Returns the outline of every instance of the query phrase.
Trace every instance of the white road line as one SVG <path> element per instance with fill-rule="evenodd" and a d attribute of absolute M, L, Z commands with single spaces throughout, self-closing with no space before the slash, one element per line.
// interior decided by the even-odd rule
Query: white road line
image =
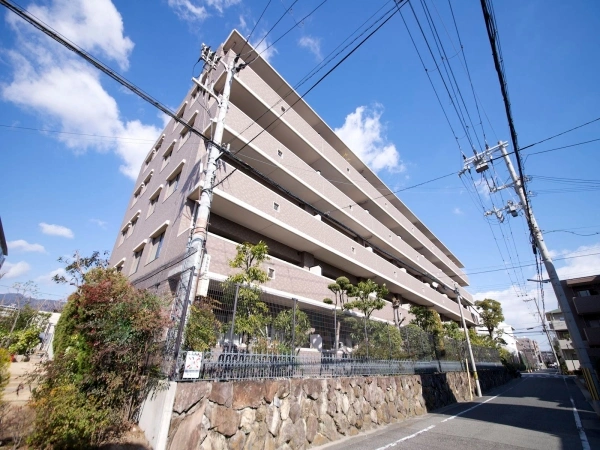
<path fill-rule="evenodd" d="M 392 447 L 400 443 L 413 438 L 434 428 L 435 428 L 435 425 L 431 425 L 427 427 L 416 432 L 411 435 L 407 436 L 374 450 L 384 450 Z M 507 392 L 516 386 L 512 386 L 501 393 L 486 400 L 477 404 L 472 407 L 465 410 L 441 421 L 440 423 L 446 422 L 462 415 L 484 404 L 493 400 Z M 588 448 L 584 447 L 584 450 L 590 450 L 588 445 Z"/>
<path fill-rule="evenodd" d="M 570 402 L 571 402 L 576 426 L 578 430 L 580 439 L 582 444 L 582 450 L 590 450 L 589 440 L 588 442 L 587 436 L 581 422 L 579 414 L 569 390 L 565 379 L 563 378 L 564 384 L 565 382 L 565 387 L 569 396 Z"/>
<path fill-rule="evenodd" d="M 396 441 L 390 443 L 384 446 L 377 449 L 375 450 L 384 450 L 394 446 L 402 442 L 413 438 L 434 428 L 435 424 L 425 428 L 413 434 L 400 439 Z"/>

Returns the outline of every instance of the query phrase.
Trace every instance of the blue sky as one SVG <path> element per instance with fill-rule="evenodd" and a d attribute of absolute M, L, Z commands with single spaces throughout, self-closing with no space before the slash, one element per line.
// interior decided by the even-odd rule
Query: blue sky
<path fill-rule="evenodd" d="M 75 251 L 111 250 L 141 161 L 161 130 L 165 120 L 156 110 L 6 11 L 0 10 L 0 125 L 3 193 L 0 197 L 0 213 L 10 247 L 0 291 L 5 293 L 13 283 L 34 280 L 47 297 L 60 298 L 70 289 L 52 284 L 48 278 L 62 267 L 55 259 Z M 306 97 L 309 103 L 378 174 L 392 189 L 401 189 L 461 169 L 460 151 L 401 19 L 398 14 Z M 165 0 L 146 2 L 95 0 L 37 0 L 20 4 L 165 104 L 175 109 L 189 88 L 201 43 L 217 47 L 234 27 L 248 35 L 268 1 L 230 0 Z M 600 45 L 600 5 L 594 1 L 510 1 L 494 2 L 516 128 L 521 147 L 599 117 L 598 52 Z M 523 216 L 500 223 L 485 220 L 470 178 L 465 189 L 457 175 L 400 193 L 400 197 L 463 262 L 470 273 L 532 263 Z M 587 234 L 600 231 L 597 190 L 584 190 L 536 176 L 597 180 L 598 142 L 527 157 L 524 171 L 531 176 L 532 203 L 541 228 Z M 262 55 L 292 84 L 296 83 L 379 8 L 388 9 L 393 2 L 381 0 L 371 2 L 328 0 L 311 16 Z M 489 144 L 510 138 L 479 1 L 451 0 Z M 502 300 L 508 321 L 519 329 L 535 325 L 531 304 L 521 300 L 535 294 L 535 284 L 524 281 L 536 275 L 533 266 L 513 270 L 472 274 L 470 292 Z M 600 255 L 577 256 L 600 253 L 600 235 L 583 236 L 558 231 L 547 235 L 547 244 L 556 256 L 561 276 L 579 276 L 599 271 Z M 452 16 L 446 0 L 426 0 L 480 141 L 484 140 L 471 89 L 463 67 Z M 406 6 L 404 15 L 465 154 L 472 154 L 412 13 Z M 323 1 L 299 0 L 258 47 L 264 49 Z M 600 121 L 525 151 L 529 153 L 600 138 Z M 292 4 L 292 0 L 272 0 L 250 40 L 255 46 Z M 497 193 L 490 197 L 481 184 L 478 193 L 486 208 L 503 203 Z M 433 42 L 420 2 L 412 1 L 431 46 Z M 553 294 L 546 289 L 546 310 L 556 306 Z M 498 181 L 506 180 L 506 169 L 496 163 Z M 303 93 L 317 77 L 298 90 Z M 504 202 L 512 196 L 505 191 Z"/>

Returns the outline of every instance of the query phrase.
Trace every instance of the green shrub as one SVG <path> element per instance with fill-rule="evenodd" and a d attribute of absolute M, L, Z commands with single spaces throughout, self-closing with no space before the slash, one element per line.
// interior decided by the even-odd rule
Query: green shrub
<path fill-rule="evenodd" d="M 206 304 L 193 304 L 191 308 L 187 324 L 186 325 L 184 349 L 195 351 L 205 351 L 209 350 L 215 346 L 217 342 L 217 336 L 221 327 L 221 324 L 214 314 L 211 307 Z"/>

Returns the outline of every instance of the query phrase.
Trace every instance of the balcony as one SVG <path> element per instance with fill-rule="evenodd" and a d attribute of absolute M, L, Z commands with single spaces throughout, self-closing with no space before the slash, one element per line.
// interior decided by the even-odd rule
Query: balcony
<path fill-rule="evenodd" d="M 278 139 L 294 149 L 295 154 L 302 155 L 305 161 L 309 161 L 313 170 L 320 170 L 325 177 L 340 179 L 339 189 L 351 198 L 353 202 L 360 203 L 363 208 L 370 210 L 372 215 L 378 218 L 390 229 L 394 230 L 414 248 L 420 248 L 427 258 L 436 264 L 463 286 L 469 283 L 465 274 L 453 261 L 407 218 L 405 214 L 414 215 L 399 201 L 405 211 L 399 210 L 389 201 L 357 170 L 310 125 L 293 109 L 260 77 L 250 69 L 241 72 L 232 88 L 232 103 L 242 108 L 246 114 L 254 118 L 262 117 L 259 121 L 260 126 L 265 127 L 278 118 L 278 114 L 268 113 L 263 116 L 270 106 L 276 104 L 288 112 L 280 119 L 283 126 L 271 127 L 270 132 Z"/>
<path fill-rule="evenodd" d="M 561 350 L 574 350 L 574 348 L 571 340 L 563 339 L 559 339 L 559 345 Z"/>
<path fill-rule="evenodd" d="M 239 171 L 234 171 L 214 192 L 213 211 L 217 214 L 294 248 L 311 253 L 318 259 L 334 266 L 344 268 L 348 273 L 358 277 L 372 279 L 379 284 L 386 283 L 390 291 L 400 294 L 413 303 L 434 307 L 439 312 L 455 320 L 460 320 L 460 313 L 456 302 L 432 288 L 429 284 L 420 281 L 409 274 L 323 222 L 292 202 L 281 196 Z M 228 172 L 220 172 L 218 176 L 221 180 L 227 176 Z M 472 324 L 472 315 L 466 310 L 466 317 Z"/>
<path fill-rule="evenodd" d="M 574 305 L 576 310 L 578 314 L 582 315 L 591 314 L 600 314 L 600 295 L 595 295 L 593 296 L 581 297 L 577 297 L 573 298 Z"/>
<path fill-rule="evenodd" d="M 565 321 L 557 320 L 552 320 L 554 321 L 550 321 L 550 328 L 556 331 L 568 331 Z"/>
<path fill-rule="evenodd" d="M 440 279 L 447 284 L 452 285 L 452 280 L 438 267 L 390 230 L 382 223 L 360 206 L 348 207 L 354 203 L 350 198 L 328 179 L 320 174 L 273 136 L 267 133 L 258 134 L 262 128 L 235 106 L 230 105 L 225 132 L 225 140 L 231 143 L 232 152 L 240 151 L 238 156 L 295 194 L 324 211 L 331 211 L 331 217 L 347 226 L 363 236 L 370 236 L 369 240 L 382 249 Z M 459 286 L 459 291 L 465 300 L 472 301 L 471 294 Z M 252 142 L 248 143 L 253 138 Z"/>
<path fill-rule="evenodd" d="M 584 330 L 588 343 L 591 346 L 596 345 L 600 345 L 600 327 L 591 328 L 587 327 Z"/>

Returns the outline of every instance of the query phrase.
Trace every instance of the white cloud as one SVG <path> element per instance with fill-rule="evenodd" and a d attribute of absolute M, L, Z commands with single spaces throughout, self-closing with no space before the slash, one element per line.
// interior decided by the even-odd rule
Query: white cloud
<path fill-rule="evenodd" d="M 227 7 L 228 8 L 241 2 L 241 0 L 172 0 L 168 0 L 168 4 L 174 11 L 177 16 L 181 19 L 189 22 L 202 21 L 211 16 L 207 8 L 207 7 L 211 7 L 221 15 Z"/>
<path fill-rule="evenodd" d="M 8 84 L 0 85 L 0 94 L 3 100 L 11 102 L 40 116 L 49 128 L 55 126 L 68 133 L 80 133 L 90 135 L 114 136 L 115 139 L 98 139 L 72 134 L 61 134 L 56 137 L 77 154 L 92 149 L 103 152 L 112 151 L 124 161 L 119 170 L 129 177 L 135 179 L 149 146 L 148 141 L 153 142 L 161 130 L 151 125 L 145 125 L 137 120 L 127 122 L 121 118 L 116 100 L 105 91 L 100 82 L 100 73 L 95 69 L 83 63 L 56 44 L 40 37 L 33 28 L 14 19 L 13 28 L 17 35 L 17 43 L 15 48 L 6 52 L 7 58 L 13 70 L 13 80 Z M 78 0 L 74 8 L 66 0 L 55 0 L 50 8 L 32 6 L 54 28 L 71 30 L 69 35 L 76 43 L 92 50 L 96 50 L 117 61 L 121 67 L 126 67 L 133 43 L 123 35 L 123 23 L 113 4 L 105 0 L 98 1 L 107 8 L 104 13 L 96 12 L 96 2 Z"/>
<path fill-rule="evenodd" d="M 107 223 L 108 222 L 99 219 L 93 218 L 89 220 L 91 221 L 90 222 L 95 224 L 101 228 L 106 229 Z"/>
<path fill-rule="evenodd" d="M 453 210 L 453 214 L 458 215 L 462 215 L 463 213 L 463 212 L 459 207 L 455 207 Z"/>
<path fill-rule="evenodd" d="M 129 63 L 128 58 L 134 46 L 133 42 L 123 34 L 123 23 L 122 18 L 116 8 L 110 0 L 55 0 L 47 6 L 31 5 L 27 8 L 32 14 L 47 24 L 74 43 L 90 52 L 98 52 L 108 58 L 117 62 L 121 69 L 127 69 Z M 15 15 L 10 15 L 8 20 L 12 25 L 16 25 L 18 20 Z M 23 25 L 30 27 L 28 23 Z"/>
<path fill-rule="evenodd" d="M 207 5 L 214 7 L 219 13 L 223 13 L 224 9 L 237 4 L 241 2 L 241 0 L 206 0 Z"/>
<path fill-rule="evenodd" d="M 24 261 L 19 261 L 21 262 L 13 263 L 5 262 L 3 266 L 4 274 L 3 278 L 9 279 L 13 278 L 17 278 L 27 273 L 31 268 L 29 264 Z"/>
<path fill-rule="evenodd" d="M 308 49 L 315 57 L 320 62 L 323 58 L 321 50 L 321 40 L 318 38 L 314 38 L 310 36 L 302 36 L 298 42 L 300 47 Z"/>
<path fill-rule="evenodd" d="M 8 249 L 10 250 L 26 252 L 34 252 L 45 253 L 45 248 L 40 244 L 33 243 L 29 243 L 24 240 L 16 240 L 7 242 Z"/>
<path fill-rule="evenodd" d="M 257 53 L 259 53 L 266 61 L 270 62 L 274 55 L 278 53 L 277 49 L 269 43 L 268 39 L 262 39 L 252 40 L 251 39 L 250 43 L 255 49 Z"/>
<path fill-rule="evenodd" d="M 378 171 L 385 169 L 394 172 L 402 172 L 406 169 L 394 144 L 387 141 L 385 134 L 385 125 L 381 123 L 382 108 L 379 104 L 372 108 L 368 108 L 364 106 L 357 107 L 355 111 L 347 116 L 344 123 L 341 127 L 334 130 L 338 135 L 359 158 L 366 164 L 370 166 L 373 170 Z"/>
<path fill-rule="evenodd" d="M 68 238 L 74 238 L 74 234 L 71 229 L 60 225 L 48 224 L 43 222 L 39 224 L 40 228 L 43 233 L 48 235 L 57 236 Z"/>
<path fill-rule="evenodd" d="M 35 281 L 39 283 L 46 284 L 54 284 L 54 281 L 51 279 L 56 275 L 63 276 L 66 274 L 65 269 L 61 268 L 58 268 L 40 276 L 36 277 Z"/>
<path fill-rule="evenodd" d="M 576 278 L 600 274 L 600 243 L 587 246 L 580 246 L 574 251 L 568 251 L 554 252 L 557 258 L 570 258 L 556 261 L 556 265 L 562 265 L 556 270 L 560 279 Z M 580 256 L 582 255 L 591 255 L 589 256 Z M 546 279 L 548 277 L 544 275 Z"/>

